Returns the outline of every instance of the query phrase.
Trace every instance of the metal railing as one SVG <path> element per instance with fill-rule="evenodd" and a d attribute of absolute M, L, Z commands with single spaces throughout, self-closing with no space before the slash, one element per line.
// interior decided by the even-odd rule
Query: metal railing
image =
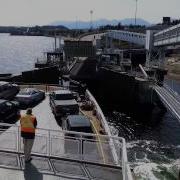
<path fill-rule="evenodd" d="M 57 84 L 46 84 L 32 83 L 33 84 L 27 83 L 16 83 L 18 84 L 20 88 L 36 88 L 40 90 L 42 90 L 46 92 L 49 92 L 62 89 L 66 89 L 70 87 L 61 86 Z"/>
<path fill-rule="evenodd" d="M 113 166 L 122 167 L 123 180 L 132 180 L 132 177 L 128 163 L 127 158 L 126 146 L 125 141 L 123 138 L 111 136 L 91 134 L 87 133 L 83 133 L 68 131 L 60 131 L 54 130 L 37 128 L 36 132 L 35 141 L 32 150 L 32 154 L 37 156 L 41 156 L 51 158 L 64 158 L 66 159 L 89 163 L 95 163 L 101 165 L 108 165 Z M 20 132 L 20 127 L 15 124 L 10 124 L 0 123 L 0 151 L 10 152 L 14 153 L 23 154 L 23 143 Z M 114 161 L 112 152 L 112 148 L 115 148 L 115 152 L 117 153 L 118 160 L 117 158 L 118 163 Z M 110 138 L 113 143 L 113 147 L 110 142 Z"/>
<path fill-rule="evenodd" d="M 137 44 L 142 45 L 144 46 L 146 42 L 145 43 L 146 37 L 146 35 L 142 33 L 131 32 L 129 31 L 116 30 L 112 30 L 108 32 L 107 31 L 107 36 L 111 38 L 117 39 L 125 41 L 130 42 Z"/>
<path fill-rule="evenodd" d="M 154 88 L 156 92 L 160 98 L 163 103 L 170 112 L 180 121 L 180 97 L 179 95 L 174 93 L 174 91 L 167 86 L 166 87 L 158 86 L 154 86 Z"/>
<path fill-rule="evenodd" d="M 17 82 L 13 82 L 16 84 L 21 88 L 19 89 L 28 88 L 34 88 L 45 91 L 47 93 L 58 90 L 68 89 L 72 90 L 72 91 L 76 89 L 77 91 L 78 89 L 78 87 L 82 84 L 78 83 L 80 82 L 72 81 L 77 83 L 73 85 L 67 84 L 63 85 L 59 84 L 50 84 L 34 83 L 27 83 Z"/>
<path fill-rule="evenodd" d="M 173 26 L 167 29 L 161 31 L 155 34 L 154 35 L 154 42 L 160 41 L 171 38 L 176 37 L 180 35 L 180 24 Z"/>

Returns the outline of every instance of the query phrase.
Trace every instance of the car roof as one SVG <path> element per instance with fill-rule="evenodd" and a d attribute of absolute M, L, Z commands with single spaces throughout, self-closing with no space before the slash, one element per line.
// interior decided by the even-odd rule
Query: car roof
<path fill-rule="evenodd" d="M 63 106 L 70 105 L 78 105 L 77 101 L 74 99 L 71 99 L 67 100 L 55 100 L 57 106 L 58 105 L 65 105 Z"/>
<path fill-rule="evenodd" d="M 69 90 L 58 90 L 53 92 L 56 94 L 71 94 L 73 93 Z"/>
<path fill-rule="evenodd" d="M 0 81 L 0 85 L 10 84 L 9 83 L 9 82 L 4 81 Z"/>
<path fill-rule="evenodd" d="M 91 127 L 91 125 L 90 121 L 86 116 L 82 115 L 69 115 L 67 118 L 67 119 L 69 123 L 70 127 Z"/>

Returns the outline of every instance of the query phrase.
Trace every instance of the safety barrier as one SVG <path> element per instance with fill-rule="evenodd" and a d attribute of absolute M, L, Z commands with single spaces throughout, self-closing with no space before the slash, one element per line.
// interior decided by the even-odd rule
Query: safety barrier
<path fill-rule="evenodd" d="M 99 135 L 100 137 L 98 139 L 96 134 L 83 133 L 68 131 L 61 131 L 46 129 L 36 129 L 36 135 L 32 151 L 33 155 L 46 157 L 53 158 L 64 158 L 66 159 L 89 163 L 95 163 L 101 165 L 106 165 L 113 166 L 122 167 L 123 177 L 124 180 L 131 180 L 132 177 L 127 160 L 127 156 L 125 140 L 123 138 L 111 136 Z M 23 143 L 22 139 L 20 135 L 20 129 L 19 125 L 0 123 L 0 151 L 10 152 L 14 153 L 23 154 Z M 112 153 L 112 148 L 115 148 L 115 153 L 116 151 L 118 157 L 117 162 L 115 162 Z M 109 143 L 111 138 L 113 142 L 113 146 Z"/>
<path fill-rule="evenodd" d="M 45 91 L 45 92 L 49 92 L 62 89 L 66 89 L 68 87 L 64 87 L 63 85 L 63 87 L 59 85 L 55 84 L 34 84 L 36 83 L 32 84 L 26 83 L 28 84 L 24 83 L 21 83 L 19 84 L 20 88 L 34 88 Z"/>
<path fill-rule="evenodd" d="M 108 37 L 120 40 L 129 42 L 137 44 L 144 46 L 145 46 L 146 40 L 146 35 L 141 33 L 132 32 L 119 30 L 112 30 L 108 32 L 107 31 L 107 35 L 106 33 L 107 37 Z"/>
<path fill-rule="evenodd" d="M 175 92 L 167 86 L 163 87 L 158 86 L 154 86 L 154 90 L 155 90 L 157 94 L 160 98 L 163 103 L 166 107 L 177 119 L 178 120 L 180 121 L 180 97 L 177 93 L 176 95 Z"/>

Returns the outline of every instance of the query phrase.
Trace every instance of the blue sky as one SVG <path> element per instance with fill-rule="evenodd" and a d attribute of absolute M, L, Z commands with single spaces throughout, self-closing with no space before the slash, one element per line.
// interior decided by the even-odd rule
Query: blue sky
<path fill-rule="evenodd" d="M 81 20 L 84 21 L 90 21 L 90 10 L 93 10 L 93 19 L 99 19 L 103 18 L 110 19 L 116 19 L 133 18 L 135 11 L 135 0 L 0 0 L 0 25 L 41 25 L 48 24 L 52 22 L 60 20 L 71 21 Z M 138 0 L 138 12 L 137 17 L 145 19 L 151 23 L 155 23 L 160 22 L 163 16 L 170 16 L 173 18 L 180 18 L 180 0 Z"/>

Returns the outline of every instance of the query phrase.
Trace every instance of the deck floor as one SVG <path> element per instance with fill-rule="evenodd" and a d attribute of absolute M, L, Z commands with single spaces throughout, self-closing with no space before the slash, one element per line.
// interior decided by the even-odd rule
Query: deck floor
<path fill-rule="evenodd" d="M 68 180 L 72 179 L 72 180 L 76 179 L 79 180 L 83 179 L 88 180 L 121 180 L 122 178 L 121 171 L 120 169 L 116 169 L 87 164 L 88 163 L 82 163 L 72 162 L 64 160 L 57 160 L 48 158 L 38 157 L 32 156 L 33 160 L 29 163 L 25 164 L 24 161 L 24 157 L 25 156 L 16 154 L 0 152 L 0 180 L 7 180 L 5 179 L 12 180 Z"/>

